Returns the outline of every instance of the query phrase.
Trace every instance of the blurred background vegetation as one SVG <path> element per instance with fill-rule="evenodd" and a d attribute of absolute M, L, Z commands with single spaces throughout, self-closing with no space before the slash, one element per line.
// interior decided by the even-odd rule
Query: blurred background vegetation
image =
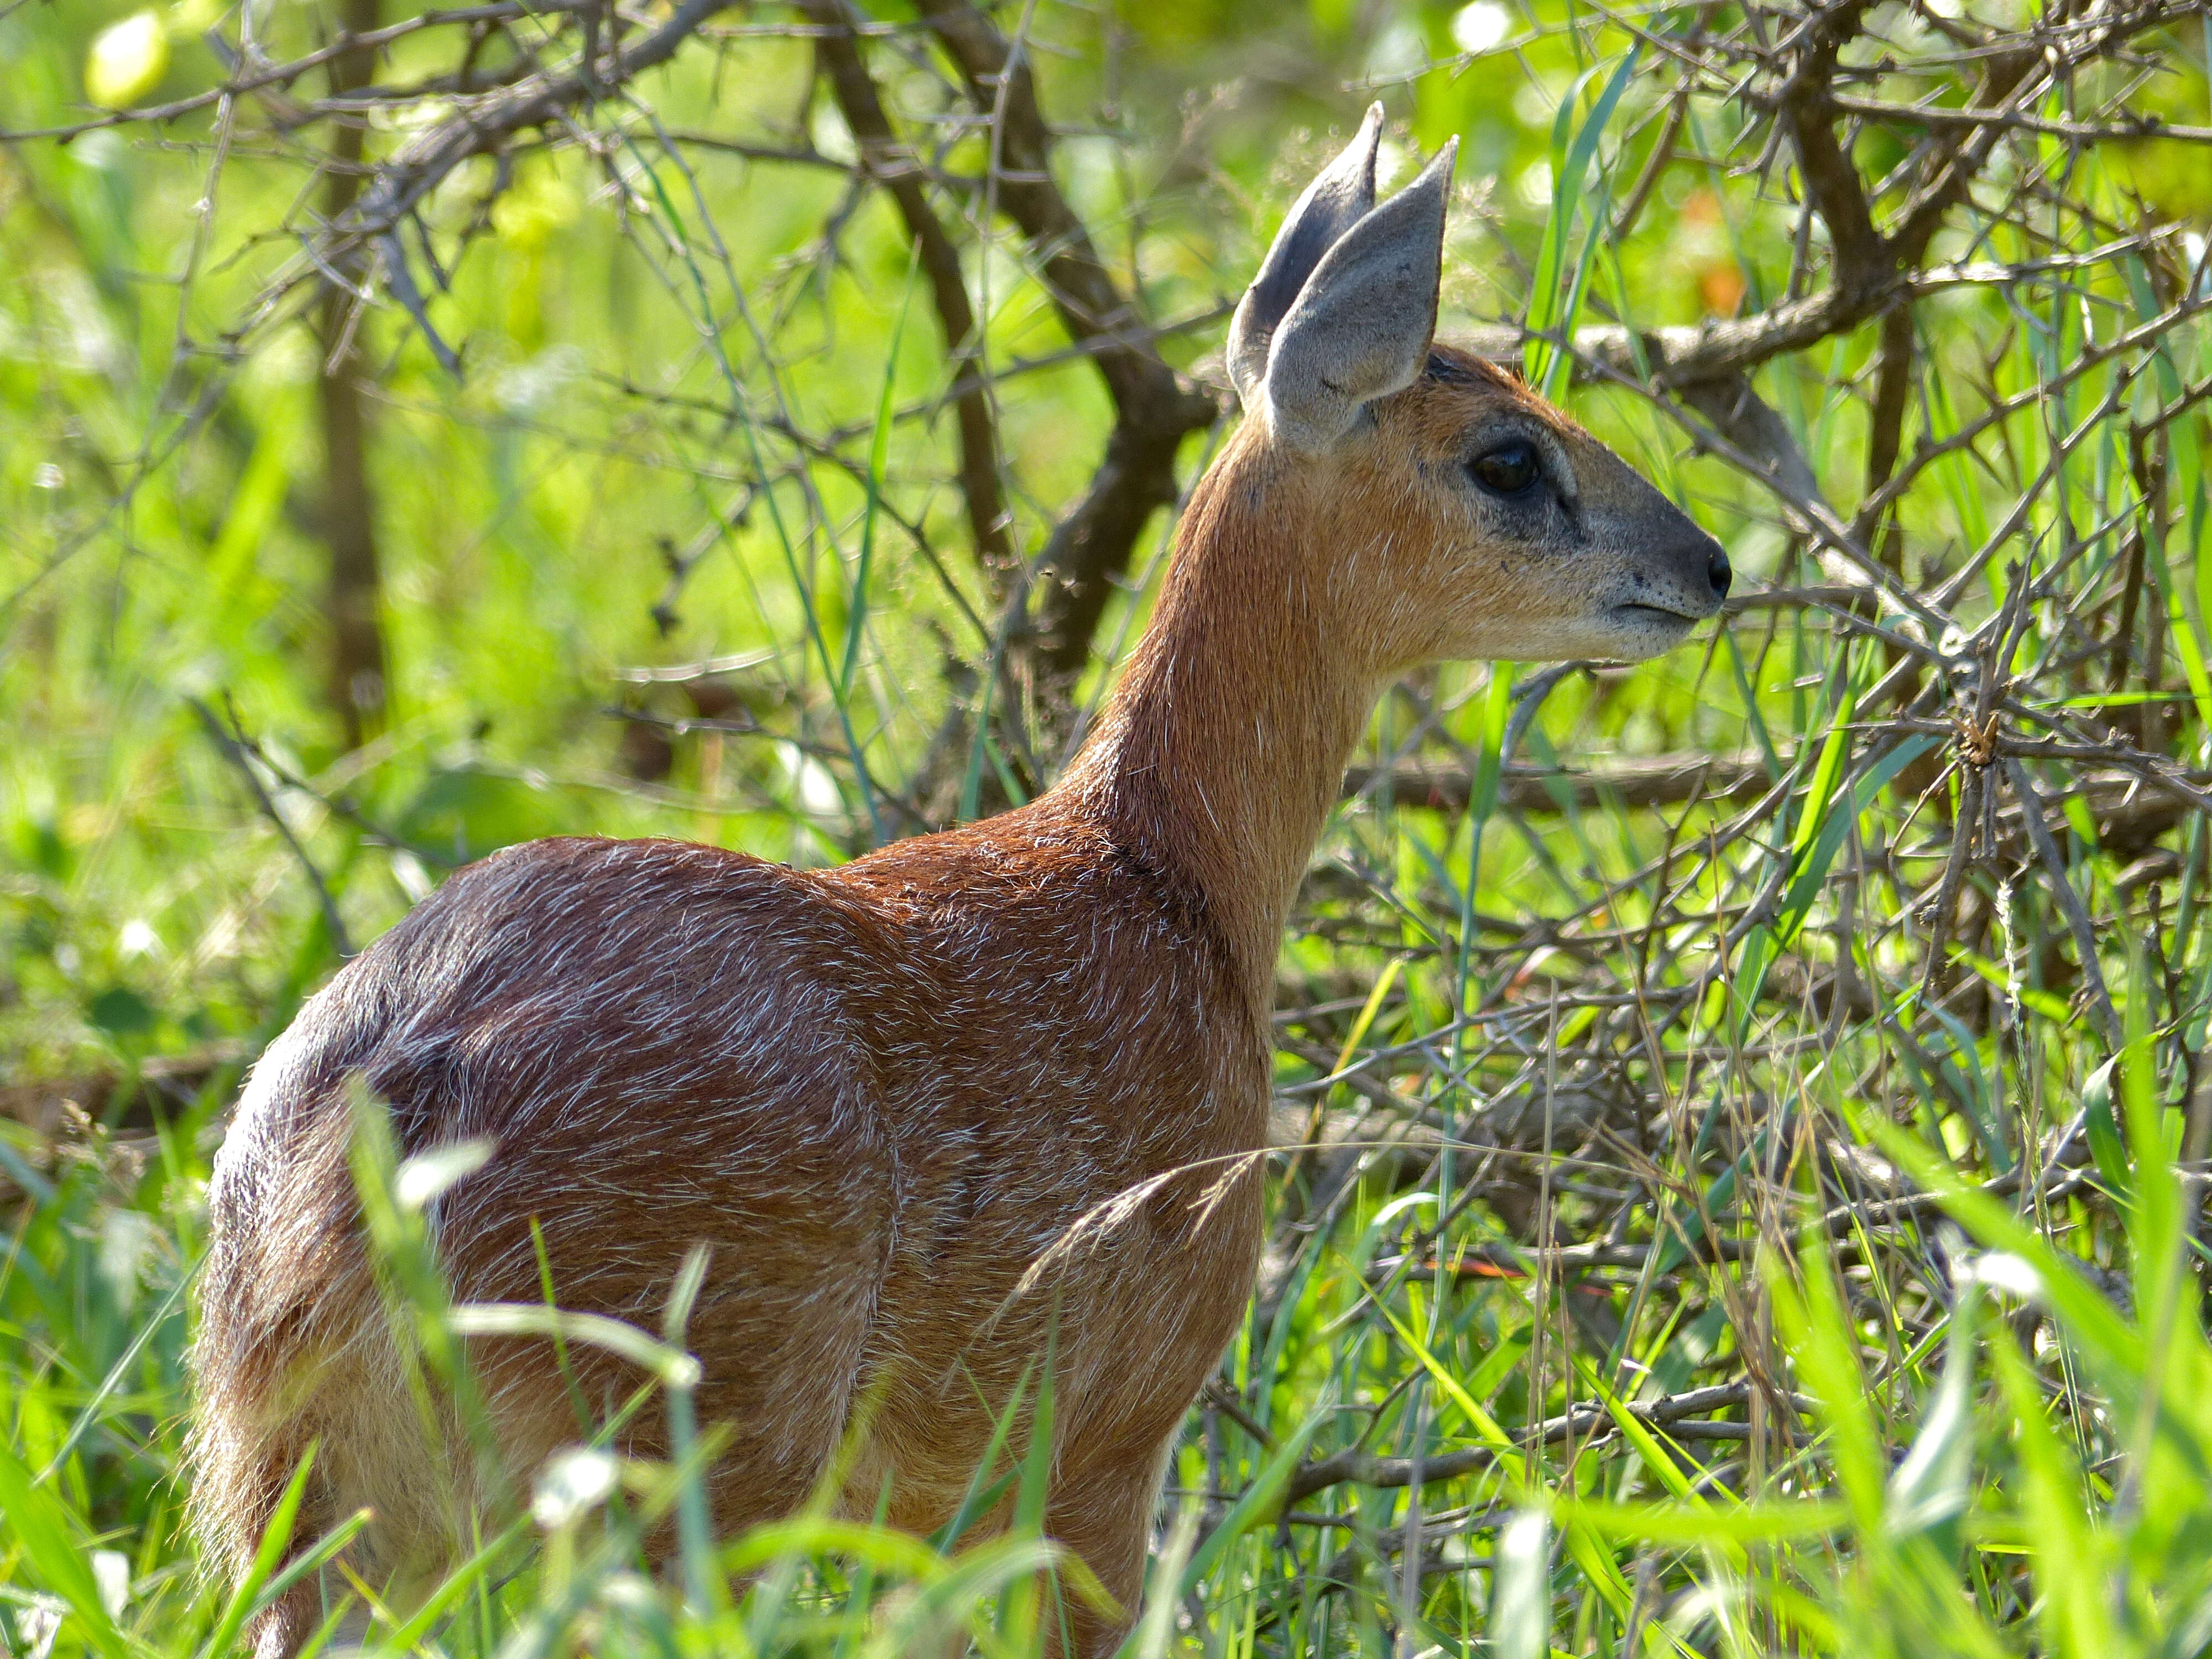
<path fill-rule="evenodd" d="M 809 863 L 995 809 L 1049 783 L 1142 625 L 1187 489 L 1236 415 L 1218 359 L 1228 311 L 1290 200 L 1376 97 L 1390 111 L 1389 183 L 1461 134 L 1443 329 L 1519 365 L 1722 537 L 1742 596 L 1718 630 L 1655 665 L 1443 668 L 1410 679 L 1380 709 L 1284 952 L 1275 1224 L 1259 1297 L 1172 1475 L 1151 1651 L 2197 1653 L 2212 1639 L 2212 1397 L 2195 1291 L 2212 1115 L 2206 443 L 2212 386 L 2212 16 L 2200 0 L 1966 0 L 1610 9 L 1562 1 L 649 3 L 0 0 L 0 1645 L 184 1653 L 226 1638 L 176 1522 L 180 1352 L 204 1169 L 243 1066 L 330 972 L 462 861 L 541 834 L 675 835 Z M 794 1535 L 744 1611 L 648 1613 L 622 1516 L 553 1508 L 598 1544 L 477 1566 L 440 1650 L 742 1651 L 857 1651 L 893 1582 L 1011 1652 L 1031 1638 L 1017 1597 L 906 1557 Z"/>

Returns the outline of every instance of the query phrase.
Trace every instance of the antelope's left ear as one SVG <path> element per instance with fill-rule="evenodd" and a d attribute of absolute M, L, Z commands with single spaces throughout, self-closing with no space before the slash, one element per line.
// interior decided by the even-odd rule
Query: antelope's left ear
<path fill-rule="evenodd" d="M 1370 106 L 1352 142 L 1310 183 L 1285 218 L 1260 270 L 1240 301 L 1231 322 L 1227 342 L 1228 366 L 1239 396 L 1249 410 L 1258 408 L 1272 339 L 1322 258 L 1343 235 L 1374 209 L 1376 161 L 1384 112 L 1379 100 Z"/>
<path fill-rule="evenodd" d="M 1421 373 L 1434 339 L 1440 284 L 1443 233 L 1456 143 L 1449 140 L 1406 190 L 1362 216 L 1336 240 L 1312 271 L 1273 335 L 1258 398 L 1277 441 L 1301 453 L 1318 453 L 1350 432 L 1364 405 L 1411 385 Z"/>

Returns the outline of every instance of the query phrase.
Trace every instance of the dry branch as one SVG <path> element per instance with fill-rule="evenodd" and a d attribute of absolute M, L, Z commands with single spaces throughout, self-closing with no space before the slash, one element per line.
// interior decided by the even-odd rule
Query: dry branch
<path fill-rule="evenodd" d="M 1616 759 L 1566 769 L 1510 764 L 1500 775 L 1498 801 L 1503 810 L 1523 812 L 1557 811 L 1570 805 L 1580 810 L 1602 809 L 1614 803 L 1634 809 L 1676 805 L 1695 799 L 1717 805 L 1753 798 L 1771 786 L 1764 763 L 1756 757 L 1681 753 Z M 1386 769 L 1358 765 L 1348 769 L 1343 789 L 1346 799 L 1388 798 L 1395 806 L 1462 811 L 1473 795 L 1474 774 L 1468 769 L 1410 760 Z"/>
<path fill-rule="evenodd" d="M 1352 1483 L 1379 1488 L 1401 1488 L 1416 1483 L 1443 1482 L 1487 1470 L 1522 1446 L 1608 1438 L 1617 1431 L 1611 1408 L 1591 1401 L 1516 1431 L 1509 1429 L 1512 1447 L 1484 1446 L 1430 1455 L 1423 1458 L 1380 1456 L 1358 1450 L 1341 1452 L 1309 1462 L 1292 1474 L 1285 1486 L 1282 1501 L 1286 1506 L 1335 1485 Z M 1729 1383 L 1692 1390 L 1622 1407 L 1624 1414 L 1676 1440 L 1744 1438 L 1746 1425 L 1707 1420 L 1711 1413 L 1746 1407 L 1752 1395 L 1749 1383 Z M 1789 1402 L 1798 1413 L 1809 1415 L 1814 1409 L 1812 1401 L 1795 1396 Z"/>
<path fill-rule="evenodd" d="M 1072 341 L 1100 347 L 1092 356 L 1114 404 L 1116 416 L 1099 465 L 1080 501 L 1060 520 L 1036 562 L 1036 607 L 1015 630 L 1027 636 L 1017 653 L 1030 656 L 1040 688 L 1057 698 L 1083 670 L 1115 578 L 1126 571 L 1137 539 L 1152 513 L 1176 499 L 1176 459 L 1185 437 L 1212 424 L 1222 412 L 1213 395 L 1171 369 L 1150 347 L 1142 318 L 1106 267 L 1087 229 L 1051 177 L 1051 133 L 1038 106 L 1034 78 L 1025 57 L 983 13 L 959 0 L 923 0 L 922 12 L 961 71 L 971 105 L 991 119 L 994 146 L 991 184 L 999 204 L 1022 230 L 1039 263 L 1040 276 Z"/>
<path fill-rule="evenodd" d="M 982 346 L 963 271 L 961 249 L 929 204 L 923 170 L 911 147 L 898 139 L 861 56 L 858 21 L 847 0 L 806 0 L 806 12 L 822 26 L 814 40 L 817 61 L 859 148 L 866 173 L 892 197 L 931 290 L 952 374 L 961 453 L 959 477 L 975 556 L 1001 590 L 1012 576 L 1015 559 L 1000 475 L 997 438 L 988 385 L 969 371 Z"/>

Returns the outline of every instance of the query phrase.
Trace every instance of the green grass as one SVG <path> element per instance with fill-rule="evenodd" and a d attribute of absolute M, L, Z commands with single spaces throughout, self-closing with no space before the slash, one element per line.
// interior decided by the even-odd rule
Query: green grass
<path fill-rule="evenodd" d="M 1430 670 L 1385 698 L 1281 957 L 1269 1245 L 1252 1309 L 1178 1446 L 1133 1654 L 2190 1656 L 2212 1650 L 2212 1389 L 2201 1304 L 2212 1113 L 2212 822 L 2185 794 L 2212 787 L 2211 330 L 2177 238 L 2130 244 L 2139 222 L 2207 227 L 2203 145 L 2010 137 L 1926 262 L 2022 268 L 1918 294 L 1898 491 L 1867 544 L 1937 623 L 1789 592 L 1834 581 L 1781 502 L 1641 396 L 1531 351 L 1577 415 L 1718 533 L 1763 605 L 1637 671 Z M 1024 784 L 1015 726 L 985 720 L 997 596 L 963 552 L 943 357 L 890 205 L 829 171 L 681 150 L 631 125 L 612 173 L 571 148 L 529 151 L 433 307 L 469 367 L 456 383 L 392 313 L 366 322 L 380 368 L 373 463 L 395 684 L 384 734 L 349 754 L 324 703 L 313 345 L 281 326 L 210 353 L 285 258 L 300 153 L 246 144 L 228 161 L 207 248 L 191 253 L 213 127 L 204 117 L 0 153 L 0 1644 L 11 1652 L 213 1659 L 274 1583 L 210 1584 L 182 1524 L 183 1356 L 208 1170 L 243 1066 L 335 967 L 334 932 L 372 939 L 459 861 L 544 833 L 673 834 L 819 863 L 906 830 L 902 796 L 939 815 Z M 585 1448 L 548 1473 L 428 1604 L 379 1624 L 390 1652 L 894 1655 L 964 1629 L 984 1654 L 1024 1655 L 1082 1575 L 1035 1533 L 920 1540 L 814 1511 L 738 1539 L 705 1528 L 696 1463 L 644 1467 Z M 1424 146 L 1463 133 L 1462 175 L 1495 186 L 1455 216 L 1445 326 L 1695 323 L 1735 283 L 1752 310 L 1790 296 L 1798 216 L 1755 108 L 1703 84 L 1636 224 L 1612 235 L 1679 86 L 1680 62 L 1584 7 L 1510 14 L 1517 50 L 1384 86 Z M 1059 176 L 1156 319 L 1202 317 L 1247 274 L 1358 78 L 1449 52 L 1456 7 L 1249 9 L 1222 3 L 1136 17 L 1040 7 L 1045 99 L 1058 120 L 1133 136 L 1064 140 Z M 1018 370 L 1066 343 L 1020 248 L 1000 240 L 982 272 L 1006 476 L 1026 554 L 1086 482 L 1109 413 L 1085 363 Z M 1877 323 L 1767 362 L 1753 380 L 1844 521 L 1864 497 Z M 646 88 L 665 124 L 785 144 L 810 73 L 803 43 L 753 36 L 680 58 Z M 0 126 L 64 119 L 106 8 L 71 3 L 0 14 Z M 2184 124 L 2208 118 L 2202 17 L 2137 42 L 2161 73 L 2094 67 L 2033 105 L 2049 124 L 2093 122 L 2110 95 Z M 433 1379 L 479 1314 L 444 1306 L 394 1172 L 368 1162 Z M 1932 27 L 1892 6 L 1868 97 L 1966 96 Z M 629 715 L 694 716 L 679 682 L 636 674 L 726 656 L 730 729 L 675 732 L 644 778 Z M 1209 172 L 1171 169 L 1181 107 L 1259 61 L 1306 66 L 1201 131 Z M 680 1295 L 668 1328 L 625 1335 L 655 1381 L 637 1403 L 711 1457 L 714 1425 L 685 1427 Z M 1101 629 L 1086 702 L 1142 626 L 1166 542 L 1158 522 Z M 1959 735 L 1987 686 L 2035 805 Z M 1869 190 L 1911 155 L 1917 129 L 1869 119 L 1853 155 Z M 180 9 L 165 96 L 217 76 Z M 1701 791 L 1653 790 L 1638 762 L 1714 756 Z M 673 1516 L 683 1547 L 666 1576 L 646 1571 L 639 1536 Z M 1219 343 L 1218 320 L 1162 342 L 1182 367 Z M 489 169 L 433 216 L 457 241 Z M 386 67 L 395 82 L 445 63 L 416 37 Z M 194 708 L 252 744 L 252 782 Z M 1451 788 L 1384 787 L 1397 763 Z M 938 94 L 916 70 L 900 119 Z"/>

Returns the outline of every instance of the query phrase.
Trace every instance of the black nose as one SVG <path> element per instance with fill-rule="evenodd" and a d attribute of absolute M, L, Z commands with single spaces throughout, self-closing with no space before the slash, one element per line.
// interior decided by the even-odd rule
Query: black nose
<path fill-rule="evenodd" d="M 1731 566 L 1724 550 L 1717 544 L 1713 546 L 1708 562 L 1708 576 L 1716 602 L 1725 600 L 1730 589 L 1732 576 Z"/>

